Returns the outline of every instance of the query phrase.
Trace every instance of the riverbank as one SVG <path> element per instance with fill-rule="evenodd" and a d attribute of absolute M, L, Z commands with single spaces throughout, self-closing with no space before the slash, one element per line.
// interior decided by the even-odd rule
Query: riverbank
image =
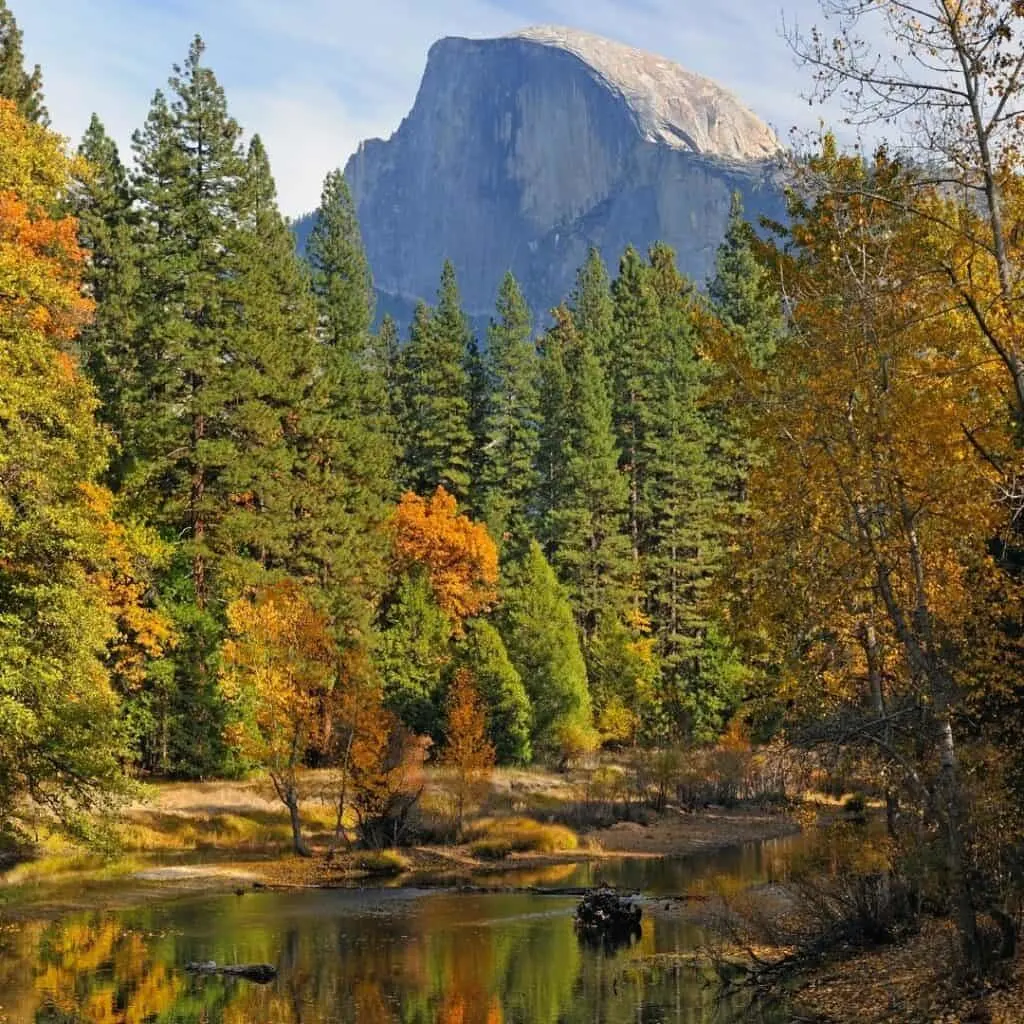
<path fill-rule="evenodd" d="M 522 884 L 555 884 L 572 865 L 609 859 L 689 856 L 799 832 L 791 814 L 754 807 L 708 808 L 690 814 L 671 807 L 658 814 L 636 802 L 626 806 L 592 802 L 575 777 L 535 770 L 497 771 L 476 813 L 467 820 L 463 843 L 421 842 L 393 851 L 359 851 L 337 843 L 329 774 L 311 772 L 305 780 L 303 815 L 306 837 L 316 855 L 307 859 L 293 855 L 288 815 L 265 781 L 155 784 L 149 787 L 145 799 L 127 808 L 118 827 L 119 853 L 105 857 L 66 846 L 53 837 L 42 843 L 35 856 L 0 874 L 0 911 L 56 884 L 144 882 L 173 888 L 292 887 L 373 884 L 427 886 L 493 883 L 501 876 L 535 876 Z M 424 824 L 436 834 L 451 802 L 443 774 L 430 774 L 422 800 Z"/>

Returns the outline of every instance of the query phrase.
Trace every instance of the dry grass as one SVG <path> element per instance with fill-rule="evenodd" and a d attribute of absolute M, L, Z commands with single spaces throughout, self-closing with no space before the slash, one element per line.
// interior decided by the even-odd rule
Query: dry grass
<path fill-rule="evenodd" d="M 470 851 L 474 856 L 491 860 L 502 859 L 512 853 L 557 853 L 577 850 L 579 843 L 576 833 L 563 825 L 543 824 L 531 818 L 518 817 L 514 818 L 483 818 L 473 823 L 468 833 Z"/>

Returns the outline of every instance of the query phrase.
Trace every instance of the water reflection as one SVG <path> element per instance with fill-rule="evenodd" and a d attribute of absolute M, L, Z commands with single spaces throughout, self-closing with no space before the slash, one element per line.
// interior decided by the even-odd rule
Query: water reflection
<path fill-rule="evenodd" d="M 698 927 L 672 916 L 645 919 L 640 942 L 618 953 L 583 948 L 574 934 L 571 898 L 517 894 L 464 895 L 456 893 L 369 890 L 203 896 L 121 911 L 77 913 L 60 919 L 0 927 L 0 1022 L 60 1024 L 349 1024 L 572 1024 L 674 1021 L 698 1024 L 770 1021 L 770 1017 L 742 1003 L 723 1004 L 708 979 L 678 966 L 650 967 L 652 955 L 696 948 L 702 940 Z M 265 987 L 230 978 L 187 975 L 182 968 L 189 961 L 268 962 L 278 966 L 279 978 Z M 671 874 L 654 887 L 665 891 L 683 865 L 660 865 Z M 656 861 L 638 868 L 636 861 L 627 871 L 653 871 Z"/>

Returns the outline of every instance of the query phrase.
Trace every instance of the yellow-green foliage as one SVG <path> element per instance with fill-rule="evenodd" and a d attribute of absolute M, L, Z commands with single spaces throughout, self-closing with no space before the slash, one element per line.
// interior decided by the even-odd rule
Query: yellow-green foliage
<path fill-rule="evenodd" d="M 152 811 L 136 815 L 120 829 L 121 847 L 126 850 L 138 852 L 180 850 L 229 849 L 253 851 L 286 846 L 291 843 L 291 829 L 287 816 L 282 812 L 247 809 L 235 813 L 189 814 Z M 333 829 L 333 811 L 328 806 L 311 803 L 303 812 L 304 822 L 315 831 Z"/>
<path fill-rule="evenodd" d="M 363 852 L 357 855 L 354 862 L 355 867 L 370 874 L 381 875 L 400 875 L 409 869 L 409 862 L 402 854 L 392 848 L 384 850 Z"/>
<path fill-rule="evenodd" d="M 532 819 L 519 817 L 504 819 L 480 819 L 470 830 L 470 850 L 476 856 L 488 859 L 500 859 L 513 852 L 555 853 L 578 849 L 578 836 L 570 829 L 561 825 L 543 824 Z"/>

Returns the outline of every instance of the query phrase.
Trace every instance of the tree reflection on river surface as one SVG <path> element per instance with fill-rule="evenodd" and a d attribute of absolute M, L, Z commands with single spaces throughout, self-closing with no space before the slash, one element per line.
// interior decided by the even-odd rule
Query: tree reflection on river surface
<path fill-rule="evenodd" d="M 709 977 L 655 955 L 697 949 L 703 940 L 699 928 L 675 913 L 645 914 L 640 942 L 614 954 L 582 947 L 573 932 L 573 898 L 522 893 L 480 894 L 434 891 L 368 889 L 224 894 L 155 900 L 129 910 L 72 912 L 57 919 L 0 923 L 0 1022 L 7 1024 L 342 1024 L 555 1024 L 665 1022 L 733 1024 L 777 1019 L 739 999 L 723 1000 Z M 182 969 L 187 962 L 208 960 L 224 964 L 266 962 L 278 967 L 278 978 L 266 985 L 214 976 L 192 976 Z M 705 863 L 664 862 L 672 879 L 709 873 L 713 857 Z M 753 863 L 747 856 L 740 874 L 757 876 L 764 860 L 760 851 Z M 649 884 L 656 867 L 636 868 Z"/>

